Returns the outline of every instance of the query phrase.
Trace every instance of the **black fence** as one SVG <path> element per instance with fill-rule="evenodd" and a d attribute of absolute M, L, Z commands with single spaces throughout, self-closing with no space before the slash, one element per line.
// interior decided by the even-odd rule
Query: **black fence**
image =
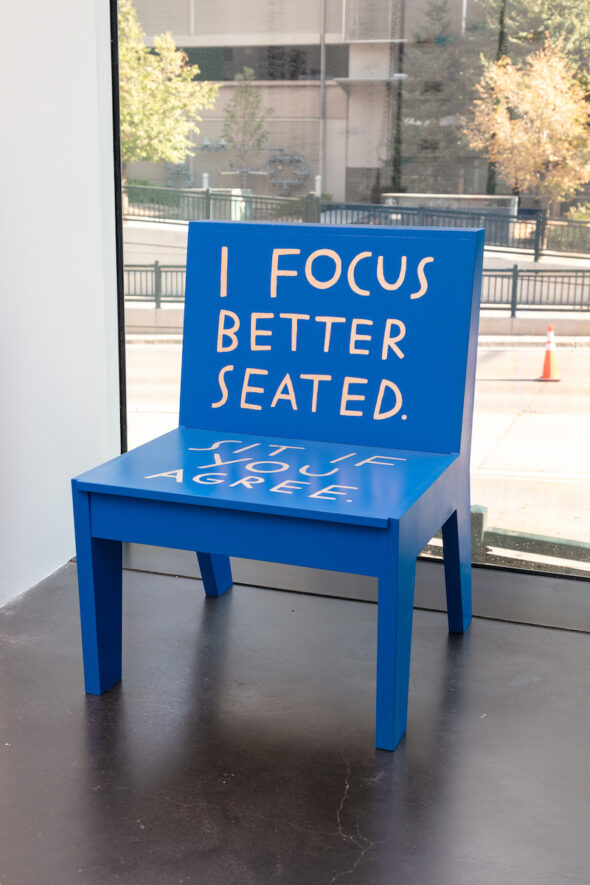
<path fill-rule="evenodd" d="M 487 306 L 510 309 L 511 316 L 515 316 L 518 308 L 546 307 L 553 309 L 590 310 L 590 270 L 567 270 L 523 269 L 514 264 L 513 269 L 484 271 L 482 281 L 482 294 L 481 303 Z"/>
<path fill-rule="evenodd" d="M 509 249 L 522 249 L 533 252 L 537 259 L 540 254 L 543 243 L 543 227 L 541 214 L 526 218 L 493 212 L 401 207 L 368 204 L 322 203 L 321 222 L 337 224 L 364 224 L 398 226 L 486 228 L 486 246 L 500 246 Z"/>
<path fill-rule="evenodd" d="M 226 191 L 165 188 L 139 185 L 128 185 L 123 187 L 125 217 L 157 220 L 165 222 L 203 220 L 293 222 L 318 221 L 318 200 L 312 194 L 298 198 L 261 196 L 245 194 L 234 194 Z"/>
<path fill-rule="evenodd" d="M 185 286 L 185 265 L 165 265 L 156 261 L 152 264 L 146 265 L 124 265 L 124 286 L 125 300 L 131 302 L 154 302 L 156 309 L 164 303 L 184 302 Z"/>
<path fill-rule="evenodd" d="M 563 253 L 584 254 L 590 253 L 590 223 L 581 221 L 564 221 L 549 219 L 544 222 L 544 234 L 542 246 L 543 251 Z"/>
<path fill-rule="evenodd" d="M 488 307 L 508 309 L 513 317 L 519 308 L 538 308 L 580 310 L 590 310 L 590 270 L 570 270 L 520 269 L 515 264 L 512 269 L 483 271 L 481 305 Z M 167 265 L 156 262 L 149 265 L 128 265 L 124 267 L 125 297 L 126 301 L 153 303 L 158 307 L 165 303 L 184 302 L 185 267 L 180 265 Z"/>
<path fill-rule="evenodd" d="M 547 220 L 540 210 L 518 216 L 483 210 L 477 211 L 403 207 L 375 204 L 354 204 L 321 201 L 312 194 L 301 197 L 274 197 L 231 193 L 226 191 L 164 188 L 140 185 L 128 185 L 123 188 L 124 217 L 156 220 L 166 222 L 210 219 L 234 221 L 307 222 L 338 224 L 363 224 L 397 226 L 486 228 L 486 246 L 532 252 L 536 261 L 542 253 L 590 254 L 590 222 Z"/>

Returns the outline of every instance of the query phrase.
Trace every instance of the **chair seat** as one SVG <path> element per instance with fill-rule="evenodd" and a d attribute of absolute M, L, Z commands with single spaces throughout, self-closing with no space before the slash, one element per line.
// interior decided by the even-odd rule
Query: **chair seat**
<path fill-rule="evenodd" d="M 391 519 L 398 520 L 430 486 L 457 458 L 457 454 L 426 453 L 394 449 L 259 436 L 180 427 L 77 477 L 79 489 L 89 492 L 188 503 L 202 506 L 259 512 L 386 528 Z"/>

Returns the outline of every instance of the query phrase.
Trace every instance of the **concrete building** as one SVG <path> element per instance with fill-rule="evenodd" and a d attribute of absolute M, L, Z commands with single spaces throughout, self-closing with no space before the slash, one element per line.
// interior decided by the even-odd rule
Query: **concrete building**
<path fill-rule="evenodd" d="M 339 200 L 371 200 L 390 187 L 396 154 L 405 189 L 428 192 L 444 181 L 443 191 L 476 193 L 485 186 L 485 162 L 455 144 L 464 91 L 456 88 L 457 73 L 446 60 L 455 62 L 458 48 L 468 48 L 475 59 L 481 42 L 482 14 L 478 0 L 449 0 L 448 4 L 437 0 L 301 0 L 296 4 L 280 0 L 252 0 L 244 5 L 225 0 L 211 3 L 204 0 L 134 0 L 149 45 L 159 33 L 170 29 L 176 42 L 201 69 L 203 78 L 221 83 L 215 110 L 204 112 L 194 156 L 188 161 L 184 182 L 200 186 L 203 172 L 208 173 L 211 186 L 240 186 L 240 176 L 231 173 L 232 160 L 222 142 L 223 113 L 235 87 L 234 77 L 246 66 L 252 68 L 265 106 L 270 109 L 267 119 L 268 140 L 246 180 L 254 192 L 296 194 L 314 190 L 315 176 L 320 174 L 322 191 Z M 169 183 L 169 168 L 134 164 L 129 175 Z"/>

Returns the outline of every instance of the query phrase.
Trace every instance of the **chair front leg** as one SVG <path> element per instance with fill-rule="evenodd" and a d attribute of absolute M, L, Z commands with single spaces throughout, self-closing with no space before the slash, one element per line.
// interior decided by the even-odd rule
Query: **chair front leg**
<path fill-rule="evenodd" d="M 122 546 L 120 542 L 95 538 L 91 536 L 90 495 L 73 486 L 73 493 L 77 564 L 85 685 L 86 693 L 100 695 L 121 679 L 122 643 Z"/>
<path fill-rule="evenodd" d="M 388 549 L 383 557 L 379 575 L 378 596 L 377 679 L 376 742 L 377 749 L 394 750 L 406 731 L 407 721 L 410 665 L 416 558 L 405 554 L 400 549 L 397 532 L 393 538 L 388 531 Z"/>

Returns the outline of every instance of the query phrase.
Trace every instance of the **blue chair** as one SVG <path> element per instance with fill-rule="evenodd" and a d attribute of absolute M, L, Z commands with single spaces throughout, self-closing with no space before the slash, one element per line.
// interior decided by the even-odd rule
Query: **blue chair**
<path fill-rule="evenodd" d="M 369 575 L 378 577 L 377 694 L 376 747 L 393 751 L 406 730 L 416 556 L 442 525 L 449 630 L 462 634 L 471 621 L 469 462 L 484 231 L 196 222 L 190 224 L 179 427 L 72 480 L 86 692 L 100 695 L 121 678 L 121 548 L 124 541 L 196 551 L 207 596 L 222 595 L 232 584 L 229 555 Z"/>

